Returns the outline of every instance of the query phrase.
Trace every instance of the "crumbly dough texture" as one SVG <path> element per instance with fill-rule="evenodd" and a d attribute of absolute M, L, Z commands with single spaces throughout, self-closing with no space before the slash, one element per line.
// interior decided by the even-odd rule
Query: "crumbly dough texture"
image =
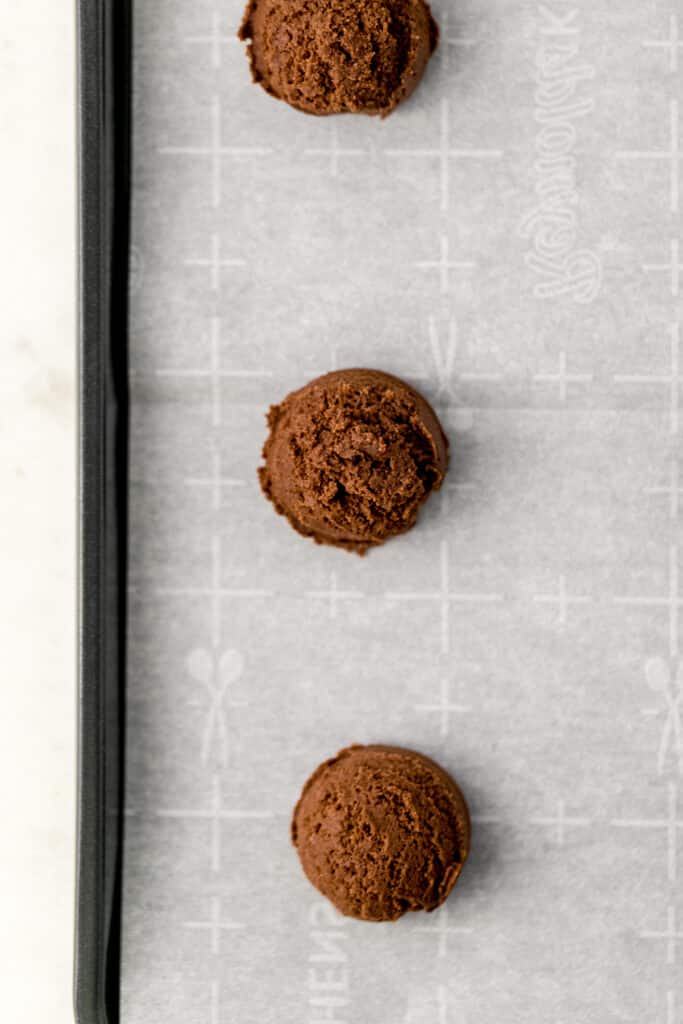
<path fill-rule="evenodd" d="M 253 79 L 272 95 L 307 113 L 321 115 L 347 112 L 386 115 L 411 94 L 418 83 L 438 40 L 438 29 L 424 0 L 249 0 L 239 34 L 240 39 L 249 42 L 249 55 Z"/>
<path fill-rule="evenodd" d="M 371 921 L 393 921 L 408 911 L 433 910 L 446 900 L 461 872 L 470 848 L 470 821 L 467 806 L 459 787 L 437 764 L 419 753 L 396 747 L 373 745 L 348 747 L 318 767 L 305 786 L 292 818 L 291 835 L 304 871 L 311 883 L 345 915 Z"/>
<path fill-rule="evenodd" d="M 266 463 L 258 470 L 263 491 L 297 531 L 322 543 L 331 544 L 361 553 L 414 526 L 421 504 L 441 486 L 448 464 L 448 442 L 435 414 L 424 398 L 398 378 L 374 370 L 354 369 L 333 372 L 313 381 L 268 411 L 270 432 L 262 452 Z"/>

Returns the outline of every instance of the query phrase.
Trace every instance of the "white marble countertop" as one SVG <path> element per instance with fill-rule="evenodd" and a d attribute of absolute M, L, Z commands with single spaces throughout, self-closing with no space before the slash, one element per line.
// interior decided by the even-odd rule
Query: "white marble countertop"
<path fill-rule="evenodd" d="M 0 16 L 0 194 L 2 309 L 0 320 L 3 366 L 0 376 L 0 472 L 2 481 L 0 621 L 2 625 L 3 711 L 0 727 L 0 800 L 5 822 L 0 848 L 0 959 L 3 965 L 0 1018 L 13 1024 L 63 1023 L 73 1019 L 71 1008 L 75 789 L 75 547 L 76 530 L 75 348 L 76 326 L 75 219 L 75 5 L 73 0 L 25 0 L 20 4 L 3 4 Z"/>

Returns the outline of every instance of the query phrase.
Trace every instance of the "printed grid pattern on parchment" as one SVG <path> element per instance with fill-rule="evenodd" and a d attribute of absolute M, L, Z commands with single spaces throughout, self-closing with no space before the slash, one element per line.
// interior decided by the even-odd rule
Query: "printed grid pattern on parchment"
<path fill-rule="evenodd" d="M 682 12 L 673 0 L 615 5 L 604 0 L 440 0 L 433 5 L 443 38 L 414 99 L 388 120 L 306 118 L 254 88 L 235 32 L 242 14 L 238 1 L 139 0 L 135 5 L 135 168 L 132 294 L 131 568 L 123 995 L 125 1024 L 359 1021 L 368 1024 L 683 1022 L 681 877 L 683 736 L 680 414 Z M 378 366 L 418 384 L 437 407 L 452 441 L 452 469 L 413 533 L 360 560 L 299 539 L 261 498 L 256 479 L 267 406 L 315 374 L 351 364 Z M 303 781 L 320 760 L 350 741 L 408 744 L 438 759 L 462 783 L 475 823 L 472 858 L 446 908 L 385 926 L 343 920 L 317 898 L 303 877 L 288 838 L 289 815 Z"/>

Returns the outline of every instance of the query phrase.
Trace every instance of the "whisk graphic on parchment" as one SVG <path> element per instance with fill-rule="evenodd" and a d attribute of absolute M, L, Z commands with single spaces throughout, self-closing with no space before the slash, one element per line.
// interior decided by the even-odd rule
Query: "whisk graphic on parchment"
<path fill-rule="evenodd" d="M 208 761 L 215 735 L 218 745 L 218 758 L 222 764 L 227 759 L 228 747 L 228 732 L 225 717 L 225 698 L 228 688 L 241 677 L 244 666 L 244 659 L 239 651 L 231 649 L 222 652 L 219 658 L 205 648 L 195 648 L 188 656 L 186 662 L 189 673 L 194 680 L 202 684 L 208 692 L 210 703 L 201 746 L 201 759 L 204 764 Z M 231 702 L 230 707 L 242 706 L 245 702 Z"/>
<path fill-rule="evenodd" d="M 645 672 L 647 683 L 651 690 L 664 699 L 666 716 L 663 724 L 657 759 L 658 774 L 663 775 L 668 755 L 670 751 L 678 766 L 679 773 L 683 774 L 683 661 L 679 662 L 675 678 L 668 662 L 662 656 L 648 659 L 645 666 Z M 659 710 L 650 713 L 659 715 Z"/>

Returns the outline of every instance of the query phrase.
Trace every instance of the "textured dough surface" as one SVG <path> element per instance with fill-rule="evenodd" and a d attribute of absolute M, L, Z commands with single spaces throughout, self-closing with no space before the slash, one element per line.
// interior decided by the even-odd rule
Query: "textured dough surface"
<path fill-rule="evenodd" d="M 459 877 L 470 848 L 470 818 L 464 798 L 456 783 L 434 762 L 420 754 L 402 748 L 376 745 L 348 747 L 318 767 L 305 786 L 292 819 L 292 838 L 307 877 L 343 914 L 371 921 L 395 920 L 407 911 L 433 910 L 445 901 Z"/>
<path fill-rule="evenodd" d="M 421 504 L 441 486 L 448 464 L 448 442 L 435 414 L 425 399 L 401 380 L 376 370 L 352 369 L 337 371 L 316 379 L 268 411 L 270 433 L 263 449 L 265 465 L 258 470 L 264 493 L 298 532 L 322 542 L 362 552 L 414 526 Z"/>
<path fill-rule="evenodd" d="M 318 115 L 348 112 L 387 115 L 414 90 L 437 43 L 438 29 L 424 0 L 249 0 L 239 35 L 242 40 L 249 42 L 249 55 L 253 79 L 272 95 L 303 111 Z"/>

